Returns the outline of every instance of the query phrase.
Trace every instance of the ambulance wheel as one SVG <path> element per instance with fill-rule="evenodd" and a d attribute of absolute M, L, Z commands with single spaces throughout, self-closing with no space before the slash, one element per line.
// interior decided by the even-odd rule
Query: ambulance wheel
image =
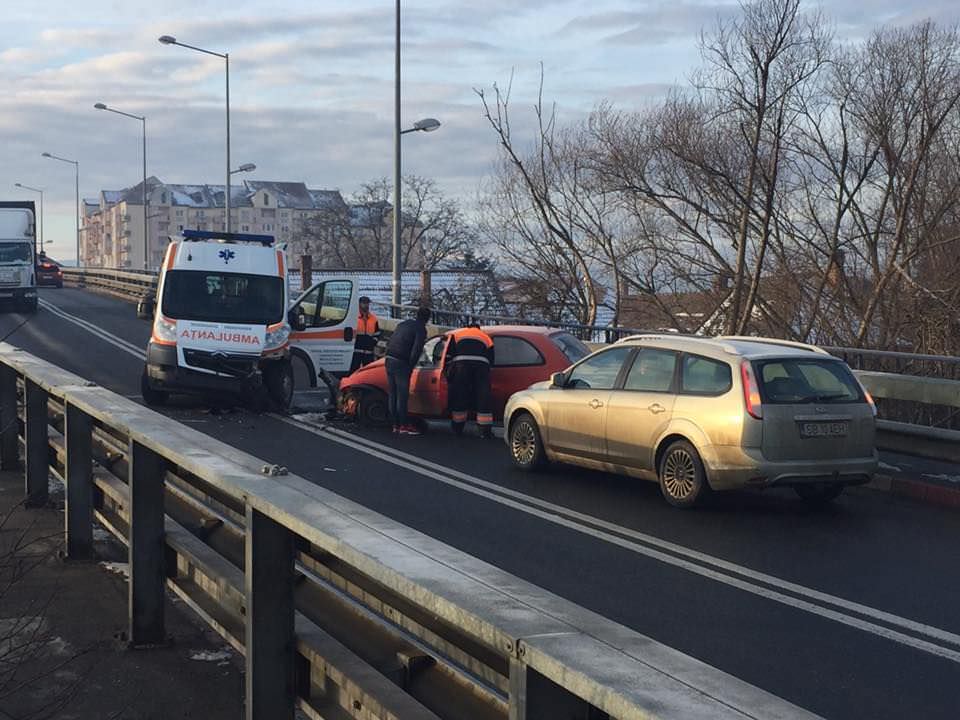
<path fill-rule="evenodd" d="M 163 406 L 168 401 L 168 392 L 157 390 L 151 387 L 148 377 L 146 368 L 144 368 L 141 378 L 141 395 L 145 403 L 150 407 Z"/>
<path fill-rule="evenodd" d="M 265 374 L 265 381 L 270 401 L 276 410 L 283 412 L 288 411 L 293 401 L 294 383 L 292 364 L 288 361 L 275 361 L 267 368 Z"/>
<path fill-rule="evenodd" d="M 357 418 L 361 424 L 370 427 L 381 427 L 389 424 L 389 418 L 387 397 L 382 391 L 376 390 L 365 390 L 360 397 L 357 410 Z"/>

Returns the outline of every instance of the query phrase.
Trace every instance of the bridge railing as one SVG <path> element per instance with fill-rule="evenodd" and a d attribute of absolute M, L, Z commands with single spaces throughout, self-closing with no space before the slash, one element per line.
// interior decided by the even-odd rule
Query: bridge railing
<path fill-rule="evenodd" d="M 246 718 L 260 720 L 289 720 L 298 706 L 308 717 L 407 720 L 476 720 L 578 717 L 634 719 L 810 718 L 814 716 L 782 700 L 367 509 L 13 347 L 0 344 L 0 462 L 6 470 L 19 466 L 22 445 L 27 505 L 46 503 L 50 472 L 64 480 L 66 491 L 65 554 L 78 561 L 92 558 L 94 517 L 127 547 L 129 563 L 128 643 L 138 648 L 165 642 L 166 591 L 172 591 L 245 657 Z"/>
<path fill-rule="evenodd" d="M 157 273 L 152 271 L 127 269 L 77 268 L 62 267 L 65 286 L 85 288 L 127 299 L 137 300 L 146 295 L 151 295 L 156 292 L 157 280 Z"/>

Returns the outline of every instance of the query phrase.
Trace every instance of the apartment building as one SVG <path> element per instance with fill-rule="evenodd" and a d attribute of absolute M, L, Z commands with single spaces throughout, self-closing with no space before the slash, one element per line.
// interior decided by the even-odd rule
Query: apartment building
<path fill-rule="evenodd" d="M 225 185 L 201 185 L 167 184 L 152 176 L 147 181 L 147 207 L 146 243 L 144 235 L 143 183 L 118 191 L 102 190 L 97 199 L 84 199 L 81 232 L 81 264 L 91 267 L 142 268 L 156 269 L 161 263 L 170 237 L 185 229 L 225 230 Z M 275 182 L 244 180 L 231 187 L 231 226 L 232 231 L 272 235 L 280 242 L 287 242 L 295 253 L 300 227 L 312 217 L 325 211 L 347 205 L 338 190 L 309 189 L 303 182 Z"/>

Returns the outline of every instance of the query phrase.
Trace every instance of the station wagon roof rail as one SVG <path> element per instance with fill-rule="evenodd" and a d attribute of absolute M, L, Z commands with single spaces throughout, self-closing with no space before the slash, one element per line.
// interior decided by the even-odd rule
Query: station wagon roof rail
<path fill-rule="evenodd" d="M 806 350 L 818 353 L 824 355 L 831 355 L 826 350 L 811 344 L 781 339 L 749 336 L 718 336 L 715 340 L 722 341 L 727 341 L 746 342 L 769 345 L 787 347 Z"/>
<path fill-rule="evenodd" d="M 734 346 L 724 341 L 730 338 L 718 338 L 699 335 L 675 333 L 667 334 L 642 334 L 629 336 L 618 340 L 616 344 L 645 341 L 691 341 L 697 343 L 708 344 L 727 353 L 736 355 L 740 354 Z"/>

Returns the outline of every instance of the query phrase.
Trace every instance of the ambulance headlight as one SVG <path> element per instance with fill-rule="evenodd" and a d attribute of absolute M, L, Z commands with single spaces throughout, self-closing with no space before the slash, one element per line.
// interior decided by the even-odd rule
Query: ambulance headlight
<path fill-rule="evenodd" d="M 153 333 L 153 340 L 168 344 L 175 344 L 177 339 L 176 322 L 168 320 L 162 316 L 158 314 L 154 324 Z"/>
<path fill-rule="evenodd" d="M 264 350 L 273 350 L 283 346 L 288 342 L 290 334 L 290 327 L 286 322 L 282 324 L 266 333 L 265 340 Z"/>

